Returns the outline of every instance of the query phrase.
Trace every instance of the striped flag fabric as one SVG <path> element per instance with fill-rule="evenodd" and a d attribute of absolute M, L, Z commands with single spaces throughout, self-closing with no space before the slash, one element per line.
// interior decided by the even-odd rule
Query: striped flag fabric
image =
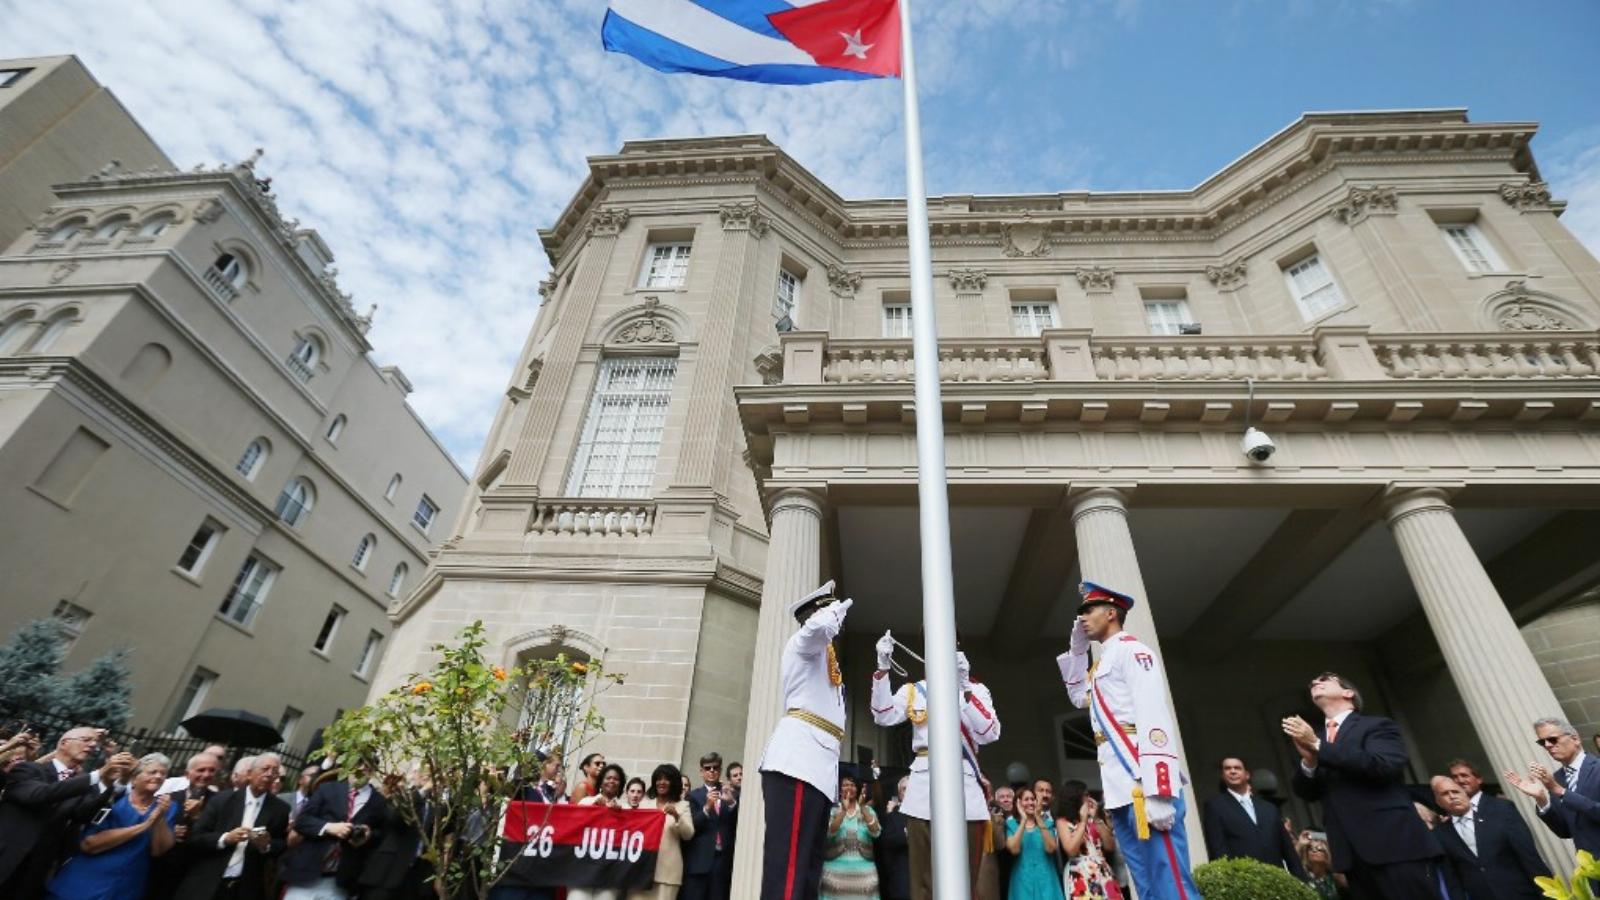
<path fill-rule="evenodd" d="M 901 60 L 899 0 L 611 0 L 602 28 L 604 49 L 628 55 L 655 69 L 773 84 L 808 84 L 842 80 L 899 77 Z"/>

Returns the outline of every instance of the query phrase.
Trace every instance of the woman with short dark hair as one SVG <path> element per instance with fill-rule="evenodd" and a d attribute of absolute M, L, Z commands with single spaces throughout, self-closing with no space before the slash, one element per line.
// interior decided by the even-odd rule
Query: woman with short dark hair
<path fill-rule="evenodd" d="M 628 900 L 675 900 L 683 882 L 683 864 L 682 843 L 693 837 L 694 829 L 690 807 L 682 792 L 683 777 L 677 767 L 670 764 L 661 764 L 652 771 L 647 796 L 666 819 L 658 849 L 652 887 L 628 892 Z"/>
<path fill-rule="evenodd" d="M 622 799 L 622 793 L 627 780 L 626 773 L 619 764 L 605 764 L 598 774 L 598 786 L 596 792 L 579 801 L 579 805 L 591 805 L 608 807 L 612 809 L 627 809 Z M 621 890 L 614 888 L 570 887 L 568 891 L 568 900 L 618 900 Z"/>

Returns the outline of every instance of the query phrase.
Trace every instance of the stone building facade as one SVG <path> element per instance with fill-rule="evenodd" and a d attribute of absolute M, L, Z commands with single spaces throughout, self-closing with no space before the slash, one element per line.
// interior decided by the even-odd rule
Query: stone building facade
<path fill-rule="evenodd" d="M 1599 691 L 1592 641 L 1569 634 L 1594 623 L 1600 525 L 1600 263 L 1567 232 L 1529 149 L 1532 123 L 1472 123 L 1462 110 L 1307 114 L 1192 190 L 930 197 L 958 622 L 976 676 L 990 685 L 1006 729 L 983 759 L 996 777 L 1015 761 L 1040 776 L 1096 778 L 1086 718 L 1069 706 L 1052 661 L 1065 645 L 1080 578 L 1112 585 L 1141 599 L 1130 629 L 1162 653 L 1197 794 L 1215 792 L 1215 760 L 1232 754 L 1285 783 L 1294 761 L 1277 720 L 1306 708 L 1309 677 L 1333 668 L 1364 686 L 1370 706 L 1403 724 L 1417 782 L 1464 755 L 1490 773 L 1528 764 L 1532 719 L 1559 713 L 1589 724 Z M 610 724 L 601 749 L 631 770 L 716 749 L 753 765 L 776 717 L 785 602 L 832 576 L 856 601 L 840 652 L 854 699 L 846 755 L 892 768 L 910 761 L 907 735 L 875 729 L 865 706 L 874 639 L 888 627 L 914 646 L 920 629 L 914 432 L 904 203 L 844 200 L 763 137 L 632 142 L 600 158 L 543 241 L 554 268 L 452 539 L 396 617 L 399 627 L 378 686 L 390 685 L 465 620 L 485 619 L 505 660 L 561 649 L 600 655 L 629 679 L 602 702 Z M 1266 430 L 1277 452 L 1262 462 L 1240 452 L 1246 426 Z M 744 834 L 760 835 L 760 799 L 747 782 Z M 753 884 L 757 841 L 743 841 L 736 877 Z M 1316 812 L 1290 803 L 1297 822 Z"/>
<path fill-rule="evenodd" d="M 0 256 L 0 604 L 0 633 L 36 618 L 56 615 L 72 634 L 68 671 L 116 647 L 132 648 L 134 725 L 166 729 L 206 706 L 243 707 L 276 720 L 297 750 L 340 709 L 362 703 L 392 631 L 387 610 L 415 585 L 458 512 L 467 479 L 405 401 L 411 387 L 398 367 L 376 365 L 367 335 L 372 313 L 358 314 L 335 280 L 332 253 L 315 231 L 283 218 L 255 160 L 178 172 L 167 166 L 130 172 L 103 162 L 53 187 L 54 202 Z M 22 196 L 26 191 L 0 179 L 0 196 Z"/>

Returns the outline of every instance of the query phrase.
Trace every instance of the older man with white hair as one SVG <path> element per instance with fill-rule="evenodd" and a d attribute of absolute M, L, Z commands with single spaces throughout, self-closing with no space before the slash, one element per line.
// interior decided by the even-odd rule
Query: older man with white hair
<path fill-rule="evenodd" d="M 244 756 L 237 761 L 231 773 L 231 789 L 237 790 L 250 783 L 250 774 L 254 768 L 257 758 L 253 756 Z"/>
<path fill-rule="evenodd" d="M 210 801 L 185 842 L 190 860 L 188 870 L 174 895 L 175 900 L 212 900 L 217 897 L 262 900 L 274 895 L 268 889 L 266 874 L 267 861 L 280 855 L 286 847 L 290 811 L 288 805 L 272 792 L 281 773 L 281 758 L 269 753 L 247 758 L 250 764 L 245 785 Z"/>
<path fill-rule="evenodd" d="M 55 860 L 59 857 L 66 834 L 114 799 L 116 783 L 132 769 L 136 759 L 126 752 L 113 754 L 97 771 L 84 771 L 84 765 L 99 747 L 105 731 L 97 728 L 80 727 L 67 730 L 58 740 L 56 748 L 44 761 L 18 763 L 6 773 L 4 798 L 0 803 L 0 898 L 40 896 Z"/>

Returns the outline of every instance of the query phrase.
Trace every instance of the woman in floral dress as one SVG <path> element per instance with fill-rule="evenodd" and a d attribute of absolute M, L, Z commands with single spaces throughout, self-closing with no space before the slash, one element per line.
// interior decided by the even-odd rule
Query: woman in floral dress
<path fill-rule="evenodd" d="M 881 833 L 881 826 L 872 808 L 861 803 L 859 786 L 852 776 L 841 777 L 839 789 L 840 804 L 832 810 L 824 852 L 820 900 L 878 900 L 878 877 L 873 855 L 872 841 Z"/>
<path fill-rule="evenodd" d="M 1090 795 L 1083 781 L 1068 781 L 1063 785 L 1059 808 L 1061 814 L 1055 822 L 1068 863 L 1063 874 L 1064 890 L 1068 900 L 1121 900 L 1122 895 L 1106 853 L 1116 847 L 1113 833 L 1101 816 L 1097 801 Z"/>

